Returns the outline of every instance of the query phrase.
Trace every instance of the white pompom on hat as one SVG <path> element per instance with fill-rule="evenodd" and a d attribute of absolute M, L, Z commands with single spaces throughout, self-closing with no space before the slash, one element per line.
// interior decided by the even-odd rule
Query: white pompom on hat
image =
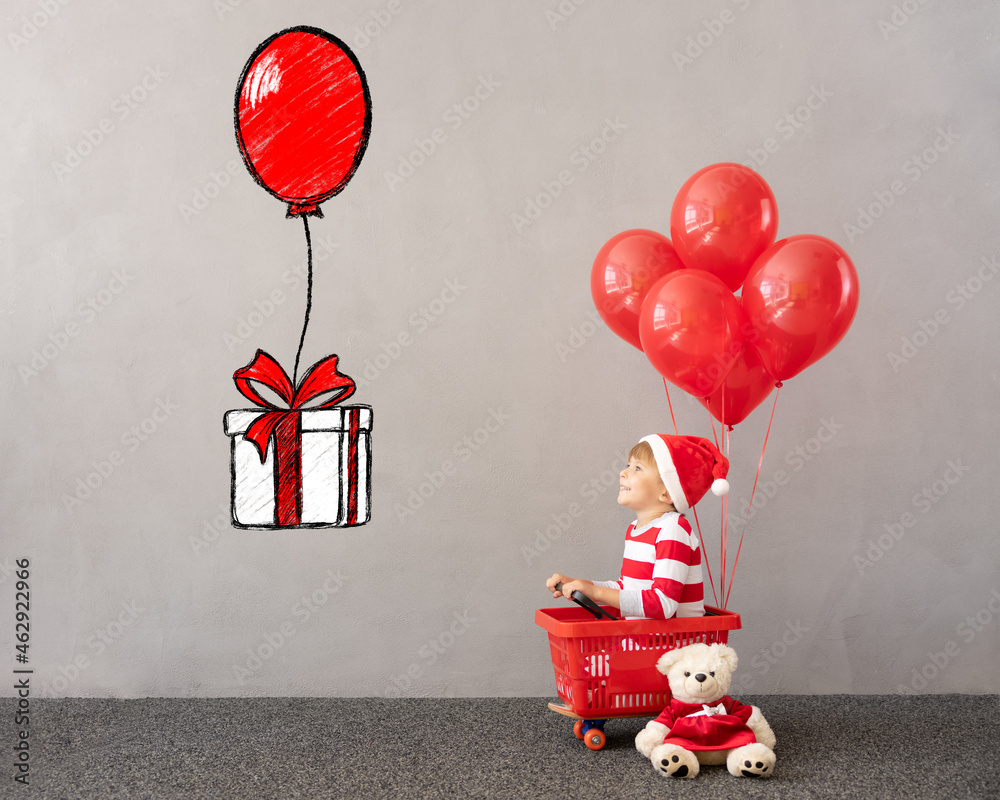
<path fill-rule="evenodd" d="M 640 439 L 651 446 L 661 478 L 677 510 L 683 513 L 697 503 L 710 489 L 718 497 L 728 493 L 730 487 L 726 478 L 729 467 L 728 460 L 711 441 L 702 437 L 681 435 L 653 434 Z"/>

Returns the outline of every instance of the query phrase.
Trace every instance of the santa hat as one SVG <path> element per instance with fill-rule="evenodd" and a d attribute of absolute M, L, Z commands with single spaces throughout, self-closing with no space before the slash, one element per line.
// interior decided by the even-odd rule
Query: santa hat
<path fill-rule="evenodd" d="M 679 512 L 684 512 L 697 503 L 710 488 L 715 496 L 724 496 L 729 490 L 729 484 L 726 478 L 730 463 L 712 442 L 702 437 L 679 435 L 653 434 L 640 439 L 650 445 L 661 477 L 675 507 Z"/>

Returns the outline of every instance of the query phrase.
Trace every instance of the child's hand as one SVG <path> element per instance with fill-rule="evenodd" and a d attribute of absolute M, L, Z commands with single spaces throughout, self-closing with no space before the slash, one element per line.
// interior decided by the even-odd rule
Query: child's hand
<path fill-rule="evenodd" d="M 573 578 L 557 573 L 546 581 L 546 586 L 548 590 L 552 592 L 553 598 L 559 598 L 564 596 L 564 594 L 562 590 L 563 587 L 556 588 L 559 583 L 564 585 L 575 580 Z M 565 595 L 567 598 L 570 595 Z"/>
<path fill-rule="evenodd" d="M 594 587 L 591 581 L 579 579 L 568 579 L 569 581 L 563 582 L 561 595 L 567 599 L 572 599 L 573 592 L 578 591 L 589 598 L 593 600 L 592 594 Z"/>
<path fill-rule="evenodd" d="M 579 590 L 588 597 L 592 597 L 593 586 L 593 582 L 585 579 L 577 579 L 557 573 L 546 582 L 546 586 L 552 593 L 554 598 L 558 598 L 563 597 L 570 600 L 573 592 Z"/>

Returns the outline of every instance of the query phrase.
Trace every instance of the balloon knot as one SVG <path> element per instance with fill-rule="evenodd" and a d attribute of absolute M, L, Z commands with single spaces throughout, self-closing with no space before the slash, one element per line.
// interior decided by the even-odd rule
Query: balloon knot
<path fill-rule="evenodd" d="M 318 204 L 303 204 L 289 203 L 285 218 L 293 218 L 301 216 L 312 216 L 322 218 L 324 217 L 322 210 Z"/>

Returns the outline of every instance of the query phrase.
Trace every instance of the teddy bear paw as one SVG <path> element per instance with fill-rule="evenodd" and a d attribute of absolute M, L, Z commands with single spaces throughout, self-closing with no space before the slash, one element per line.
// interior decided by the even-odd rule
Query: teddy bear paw
<path fill-rule="evenodd" d="M 644 729 L 637 734 L 635 741 L 637 750 L 643 755 L 648 758 L 654 748 L 662 743 L 669 730 L 665 725 L 651 720 Z"/>
<path fill-rule="evenodd" d="M 699 763 L 693 753 L 676 745 L 664 744 L 653 749 L 650 755 L 651 762 L 656 770 L 663 776 L 678 778 L 693 778 L 697 776 L 699 771 Z"/>
<path fill-rule="evenodd" d="M 729 772 L 736 777 L 771 777 L 776 760 L 774 753 L 767 747 L 759 742 L 735 749 L 731 752 L 727 760 L 727 767 Z"/>

